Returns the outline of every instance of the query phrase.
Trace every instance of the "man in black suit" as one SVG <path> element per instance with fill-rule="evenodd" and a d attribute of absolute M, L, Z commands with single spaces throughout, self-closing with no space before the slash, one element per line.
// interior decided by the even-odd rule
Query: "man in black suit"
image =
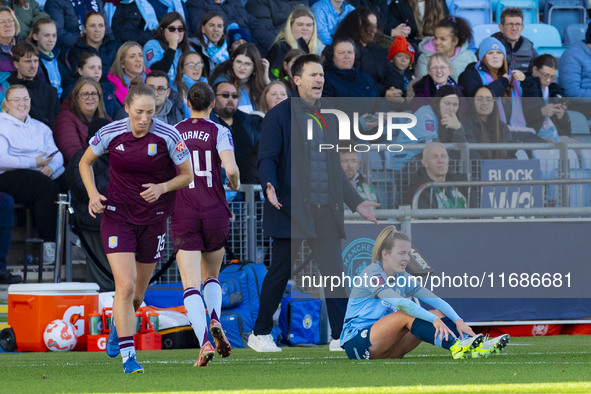
<path fill-rule="evenodd" d="M 284 101 L 267 113 L 262 125 L 258 165 L 260 182 L 266 194 L 264 209 L 263 226 L 266 235 L 273 237 L 272 262 L 261 289 L 259 310 L 254 329 L 248 340 L 248 346 L 259 352 L 280 351 L 270 334 L 273 325 L 272 317 L 282 297 L 291 273 L 291 263 L 295 260 L 302 240 L 306 240 L 323 276 L 341 276 L 343 268 L 341 257 L 341 239 L 345 237 L 343 202 L 370 221 L 377 223 L 372 208 L 380 205 L 363 199 L 354 189 L 341 168 L 339 154 L 334 150 L 320 152 L 318 148 L 324 143 L 336 146 L 338 142 L 336 122 L 329 122 L 335 117 L 329 117 L 326 129 L 321 130 L 315 124 L 311 140 L 306 139 L 307 112 L 319 111 L 324 81 L 324 73 L 318 55 L 308 54 L 298 58 L 292 67 L 292 71 L 299 98 Z M 343 287 L 332 291 L 325 290 L 327 308 L 332 334 L 331 349 L 341 350 L 338 343 L 346 310 L 347 296 Z"/>

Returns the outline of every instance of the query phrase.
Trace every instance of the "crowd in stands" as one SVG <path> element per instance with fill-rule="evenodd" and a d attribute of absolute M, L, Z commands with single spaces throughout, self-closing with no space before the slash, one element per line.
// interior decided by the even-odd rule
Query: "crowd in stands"
<path fill-rule="evenodd" d="M 585 39 L 565 51 L 559 61 L 549 54 L 538 55 L 530 40 L 522 35 L 524 14 L 517 8 L 505 8 L 500 17 L 499 32 L 483 40 L 474 54 L 468 47 L 473 35 L 469 21 L 451 15 L 445 0 L 245 0 L 150 0 L 90 1 L 46 0 L 43 11 L 36 0 L 0 1 L 0 122 L 0 192 L 9 193 L 16 202 L 33 206 L 37 229 L 50 249 L 56 227 L 46 225 L 55 215 L 52 195 L 69 188 L 62 175 L 65 166 L 77 162 L 80 151 L 88 146 L 89 126 L 99 119 L 109 121 L 127 117 L 123 104 L 131 84 L 145 84 L 156 90 L 156 117 L 172 125 L 191 115 L 186 103 L 188 89 L 198 81 L 210 83 L 217 97 L 211 119 L 231 129 L 242 183 L 258 183 L 256 164 L 261 122 L 266 113 L 279 102 L 296 95 L 290 67 L 299 55 L 309 53 L 322 54 L 325 78 L 323 97 L 383 97 L 416 115 L 418 122 L 413 132 L 421 142 L 507 142 L 574 141 L 567 109 L 577 109 L 591 119 L 587 96 L 591 98 L 591 23 Z M 475 158 L 492 159 L 514 158 L 514 152 L 505 151 L 475 152 Z M 397 169 L 421 152 L 408 150 L 395 157 Z M 27 185 L 27 193 L 13 190 L 15 179 Z M 363 181 L 351 171 L 349 179 L 364 191 Z M 366 129 L 373 130 L 378 122 L 366 115 Z M 412 143 L 404 133 L 394 138 L 396 143 Z"/>

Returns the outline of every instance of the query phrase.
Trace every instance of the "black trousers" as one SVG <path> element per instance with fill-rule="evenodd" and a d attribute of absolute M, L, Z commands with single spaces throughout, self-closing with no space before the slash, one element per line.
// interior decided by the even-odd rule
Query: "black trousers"
<path fill-rule="evenodd" d="M 301 240 L 274 238 L 273 243 L 271 264 L 262 285 L 258 315 L 254 328 L 254 335 L 265 335 L 271 332 L 273 325 L 273 316 L 282 298 L 288 281 L 291 275 L 292 261 L 295 261 Z M 317 237 L 307 241 L 311 249 L 312 258 L 316 261 L 321 274 L 327 276 L 335 275 L 340 277 L 343 271 L 343 265 L 341 255 L 341 240 L 338 229 L 335 225 L 334 221 L 327 209 L 313 208 L 314 223 Z M 325 289 L 326 302 L 332 338 L 336 340 L 340 337 L 347 305 L 347 295 L 344 289 L 339 288 L 332 291 Z"/>
<path fill-rule="evenodd" d="M 57 210 L 57 195 L 60 191 L 60 183 L 66 184 L 63 175 L 55 181 L 38 171 L 26 169 L 8 171 L 0 174 L 0 192 L 4 192 L 10 194 L 16 203 L 24 204 L 32 208 L 34 220 L 38 231 L 39 237 L 48 242 L 54 242 L 56 234 Z"/>

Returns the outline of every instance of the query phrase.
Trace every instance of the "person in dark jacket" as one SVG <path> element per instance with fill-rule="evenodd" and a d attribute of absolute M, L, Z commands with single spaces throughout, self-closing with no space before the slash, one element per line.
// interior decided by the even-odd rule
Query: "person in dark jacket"
<path fill-rule="evenodd" d="M 114 291 L 114 284 L 112 275 L 107 275 L 104 271 L 111 273 L 110 266 L 103 248 L 100 236 L 100 226 L 102 214 L 96 214 L 95 218 L 91 217 L 88 211 L 89 198 L 79 173 L 79 162 L 87 148 L 83 148 L 76 152 L 72 157 L 66 169 L 65 175 L 71 195 L 71 206 L 74 212 L 73 224 L 82 242 L 83 248 L 87 256 L 86 273 L 86 281 L 97 283 L 102 291 Z M 104 193 L 109 182 L 109 154 L 104 154 L 92 166 L 96 185 L 99 192 Z M 90 140 L 99 129 L 110 123 L 108 119 L 97 118 L 88 125 L 88 140 Z M 104 270 L 100 269 L 98 265 L 102 266 Z"/>
<path fill-rule="evenodd" d="M 313 141 L 305 139 L 306 117 L 302 116 L 292 119 L 292 104 L 294 113 L 303 113 L 312 110 L 320 110 L 323 81 L 323 70 L 318 55 L 306 54 L 297 58 L 292 69 L 300 100 L 285 100 L 268 112 L 263 122 L 258 164 L 260 183 L 265 193 L 263 226 L 265 235 L 273 237 L 273 248 L 272 263 L 262 285 L 258 315 L 253 331 L 248 340 L 248 346 L 259 352 L 281 352 L 270 334 L 273 324 L 273 316 L 282 297 L 291 272 L 291 266 L 302 239 L 307 239 L 322 275 L 342 275 L 341 238 L 345 238 L 344 219 L 344 202 L 354 211 L 358 212 L 369 221 L 377 223 L 372 208 L 380 205 L 362 199 L 348 180 L 341 167 L 339 155 L 336 150 L 318 153 L 317 149 L 320 139 L 337 146 L 338 142 L 336 119 L 326 117 L 330 124 L 323 132 L 315 126 Z M 342 330 L 347 300 L 344 288 L 330 290 L 325 288 L 328 314 L 332 333 L 331 349 L 341 350 L 338 339 Z M 297 171 L 292 168 L 292 162 L 298 165 Z"/>
<path fill-rule="evenodd" d="M 72 71 L 76 71 L 78 59 L 83 52 L 91 52 L 95 53 L 101 57 L 102 64 L 107 65 L 113 64 L 117 51 L 121 45 L 121 42 L 106 34 L 106 22 L 103 14 L 93 11 L 86 14 L 84 21 L 83 33 L 74 45 L 68 52 L 67 57 L 67 66 Z M 104 67 L 102 77 L 106 77 L 110 67 Z"/>
<path fill-rule="evenodd" d="M 512 136 L 507 124 L 500 119 L 497 101 L 490 86 L 482 86 L 476 92 L 474 98 L 469 99 L 469 108 L 463 121 L 467 142 L 472 143 L 507 143 L 512 142 Z M 513 151 L 499 150 L 478 150 L 480 151 L 470 153 L 472 158 L 495 159 L 514 159 L 515 155 Z"/>
<path fill-rule="evenodd" d="M 285 56 L 291 49 L 300 49 L 306 53 L 310 53 L 321 54 L 324 46 L 318 37 L 317 32 L 317 27 L 314 15 L 310 9 L 306 7 L 297 7 L 290 13 L 285 26 L 278 34 L 273 45 L 268 50 L 266 57 L 269 61 L 271 69 L 277 69 L 282 66 Z"/>
<path fill-rule="evenodd" d="M 228 128 L 231 132 L 234 144 L 236 161 L 239 168 L 240 180 L 241 184 L 258 184 L 259 180 L 257 166 L 257 160 L 260 135 L 261 117 L 244 113 L 238 109 L 238 95 L 235 86 L 228 82 L 221 82 L 214 85 L 215 99 L 215 106 L 210 115 L 211 120 Z"/>
<path fill-rule="evenodd" d="M 378 31 L 377 16 L 366 9 L 356 9 L 349 14 L 341 23 L 337 29 L 333 37 L 334 41 L 341 38 L 352 38 L 356 45 L 356 55 L 355 67 L 362 72 L 369 74 L 374 80 L 380 96 L 388 98 L 401 97 L 404 84 L 402 77 L 392 64 L 388 61 L 387 55 L 387 51 L 376 44 Z"/>
<path fill-rule="evenodd" d="M 434 35 L 435 28 L 440 21 L 449 15 L 449 11 L 445 0 L 424 0 L 423 5 L 424 10 L 421 18 L 420 6 L 420 2 L 416 0 L 392 0 L 388 7 L 393 20 L 394 28 L 390 31 L 390 36 L 403 35 L 411 44 L 416 45 L 426 37 Z"/>
<path fill-rule="evenodd" d="M 522 35 L 523 27 L 523 12 L 520 8 L 508 7 L 503 9 L 500 17 L 499 32 L 494 33 L 492 36 L 502 42 L 506 49 L 506 58 L 510 69 L 519 70 L 526 74 L 530 69 L 534 58 L 538 56 L 532 41 Z"/>
<path fill-rule="evenodd" d="M 152 38 L 158 25 L 158 20 L 153 9 L 149 13 L 144 10 L 140 11 L 136 1 L 122 0 L 117 6 L 111 22 L 113 34 L 115 38 L 122 42 L 133 41 L 137 42 L 143 46 L 146 42 Z M 147 8 L 152 7 L 149 2 L 142 2 L 142 6 Z M 110 66 L 106 65 L 107 71 Z"/>
<path fill-rule="evenodd" d="M 342 38 L 333 41 L 333 44 L 326 48 L 323 54 L 325 58 L 324 68 L 325 72 L 325 79 L 323 93 L 323 97 L 378 97 L 378 90 L 371 76 L 358 70 L 354 67 L 356 55 L 355 54 L 355 44 L 352 39 Z"/>
<path fill-rule="evenodd" d="M 66 50 L 72 47 L 76 42 L 82 33 L 81 28 L 84 24 L 85 17 L 88 12 L 92 11 L 104 13 L 104 9 L 102 0 L 82 1 L 75 3 L 69 0 L 48 0 L 45 5 L 44 9 L 56 23 L 58 28 L 58 45 L 62 50 Z M 110 28 L 106 25 L 107 33 L 110 33 Z"/>
<path fill-rule="evenodd" d="M 195 37 L 189 38 L 190 45 L 196 52 L 200 54 L 204 61 L 204 69 L 206 75 L 210 75 L 218 65 L 229 59 L 229 53 L 230 49 L 228 45 L 228 38 L 224 33 L 225 23 L 223 17 L 220 13 L 214 11 L 210 11 L 203 16 L 201 22 L 199 31 L 195 33 Z"/>
<path fill-rule="evenodd" d="M 534 59 L 532 65 L 532 71 L 521 84 L 523 101 L 524 114 L 527 122 L 527 126 L 542 132 L 540 136 L 548 138 L 549 134 L 544 136 L 544 132 L 548 133 L 551 127 L 555 126 L 557 132 L 554 136 L 559 138 L 561 142 L 578 142 L 571 137 L 571 126 L 566 104 L 563 98 L 565 94 L 563 89 L 556 81 L 556 76 L 558 72 L 558 62 L 552 55 L 544 54 Z"/>
<path fill-rule="evenodd" d="M 30 116 L 35 119 L 41 121 L 51 128 L 56 117 L 60 109 L 60 102 L 56 88 L 45 82 L 43 76 L 38 74 L 39 66 L 39 53 L 37 48 L 27 41 L 22 41 L 13 47 L 13 60 L 16 69 L 6 81 L 11 85 L 23 85 L 28 89 L 31 100 Z"/>
<path fill-rule="evenodd" d="M 356 8 L 367 8 L 377 16 L 379 22 L 382 27 L 385 34 L 395 37 L 397 34 L 392 34 L 392 30 L 397 26 L 393 17 L 389 10 L 387 1 L 379 0 L 350 0 L 347 2 Z"/>
<path fill-rule="evenodd" d="M 298 6 L 302 5 L 307 6 L 309 2 L 306 0 L 248 0 L 245 5 L 246 11 L 255 18 L 262 22 L 269 31 L 275 36 L 277 35 L 286 23 L 291 12 Z"/>
<path fill-rule="evenodd" d="M 433 182 L 441 182 L 466 181 L 467 177 L 462 174 L 452 174 L 448 172 L 449 168 L 449 157 L 445 148 L 441 143 L 434 142 L 427 145 L 423 150 L 421 162 L 423 166 L 418 172 L 411 176 L 409 191 L 406 197 L 406 204 L 411 205 L 414 196 L 419 187 L 423 184 Z M 441 188 L 429 188 L 422 192 L 419 198 L 417 208 L 422 209 L 446 209 L 476 207 L 475 193 L 470 191 L 466 188 L 451 187 Z"/>
<path fill-rule="evenodd" d="M 200 22 L 205 14 L 210 11 L 215 11 L 222 15 L 225 22 L 225 26 L 229 27 L 233 24 L 238 25 L 238 27 L 245 30 L 254 41 L 263 55 L 272 44 L 274 37 L 266 28 L 264 23 L 255 18 L 247 12 L 241 0 L 227 0 L 223 1 L 215 0 L 187 0 L 187 6 L 192 24 L 192 30 L 196 32 L 200 31 Z"/>

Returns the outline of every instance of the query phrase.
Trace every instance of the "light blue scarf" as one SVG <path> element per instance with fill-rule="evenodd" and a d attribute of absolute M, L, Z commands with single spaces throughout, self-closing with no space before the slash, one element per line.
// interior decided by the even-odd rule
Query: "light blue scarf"
<path fill-rule="evenodd" d="M 204 36 L 205 43 L 207 46 L 206 50 L 207 54 L 210 59 L 214 64 L 214 66 L 218 66 L 221 63 L 229 59 L 228 47 L 227 46 L 227 41 L 224 40 L 223 46 L 218 47 L 214 44 L 208 40 L 207 36 Z"/>
<path fill-rule="evenodd" d="M 120 4 L 130 4 L 135 1 L 137 7 L 145 22 L 145 26 L 144 30 L 156 30 L 159 24 L 156 14 L 151 4 L 146 0 L 121 0 Z"/>
<path fill-rule="evenodd" d="M 160 2 L 168 8 L 167 11 L 168 13 L 172 12 L 176 12 L 180 14 L 186 22 L 186 19 L 182 3 L 186 2 L 186 0 L 159 0 Z"/>

